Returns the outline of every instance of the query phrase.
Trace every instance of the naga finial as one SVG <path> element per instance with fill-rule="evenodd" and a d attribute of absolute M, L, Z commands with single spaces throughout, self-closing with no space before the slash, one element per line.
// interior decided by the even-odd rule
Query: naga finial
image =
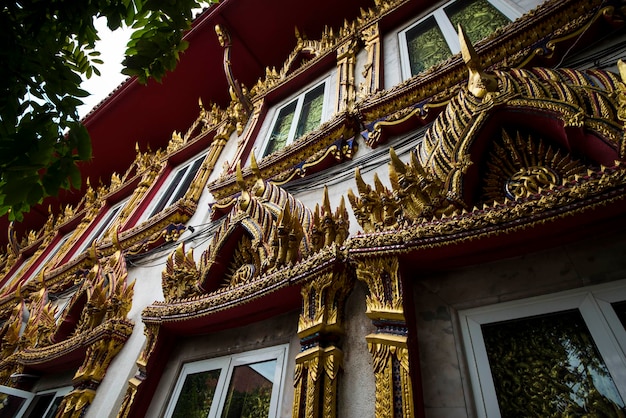
<path fill-rule="evenodd" d="M 253 192 L 256 196 L 260 196 L 264 193 L 265 189 L 265 183 L 258 165 L 255 155 L 255 151 L 253 148 L 250 158 L 250 168 L 256 180 L 253 188 Z"/>
<path fill-rule="evenodd" d="M 495 77 L 484 72 L 479 58 L 473 46 L 467 36 L 462 26 L 459 23 L 458 27 L 459 39 L 463 59 L 468 68 L 469 76 L 467 88 L 475 97 L 482 98 L 488 93 L 496 91 L 498 83 Z"/>
<path fill-rule="evenodd" d="M 244 211 L 248 206 L 251 199 L 249 192 L 247 190 L 245 182 L 243 178 L 241 167 L 241 164 L 238 160 L 236 167 L 236 182 L 239 187 L 241 191 L 240 204 L 240 208 Z"/>

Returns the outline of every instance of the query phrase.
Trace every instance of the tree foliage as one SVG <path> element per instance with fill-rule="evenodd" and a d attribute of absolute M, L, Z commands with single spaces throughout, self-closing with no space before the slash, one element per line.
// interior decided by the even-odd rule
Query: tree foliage
<path fill-rule="evenodd" d="M 0 217 L 8 213 L 10 220 L 20 220 L 30 207 L 41 202 L 44 197 L 57 194 L 59 189 L 80 188 L 81 178 L 76 162 L 91 159 L 91 142 L 87 131 L 79 120 L 77 108 L 88 93 L 80 88 L 81 76 L 88 78 L 99 73 L 97 65 L 102 63 L 94 43 L 99 39 L 94 24 L 94 18 L 105 17 L 109 28 L 114 30 L 124 25 L 132 27 L 134 31 L 127 46 L 124 74 L 135 76 L 144 83 L 151 77 L 160 81 L 166 72 L 174 69 L 180 54 L 187 46 L 182 38 L 184 30 L 190 28 L 193 10 L 210 1 L 192 0 L 9 0 L 0 7 L 0 113 Z"/>

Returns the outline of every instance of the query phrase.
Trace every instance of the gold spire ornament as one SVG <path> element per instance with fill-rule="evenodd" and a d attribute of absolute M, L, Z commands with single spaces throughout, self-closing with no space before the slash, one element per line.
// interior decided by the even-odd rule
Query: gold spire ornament
<path fill-rule="evenodd" d="M 467 87 L 470 93 L 479 98 L 483 98 L 488 92 L 496 92 L 498 84 L 495 77 L 484 72 L 477 54 L 462 26 L 459 23 L 458 28 L 459 40 L 461 47 L 461 51 L 463 59 L 468 68 L 469 74 L 468 84 Z"/>

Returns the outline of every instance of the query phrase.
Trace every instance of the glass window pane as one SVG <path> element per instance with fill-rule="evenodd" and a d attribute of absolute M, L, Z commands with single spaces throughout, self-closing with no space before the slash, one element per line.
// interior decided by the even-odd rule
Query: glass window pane
<path fill-rule="evenodd" d="M 176 189 L 189 167 L 187 166 L 179 170 L 169 184 L 167 189 L 161 197 L 157 205 L 153 210 L 150 217 L 162 211 L 168 204 L 172 195 Z"/>
<path fill-rule="evenodd" d="M 626 410 L 615 385 L 579 311 L 574 310 L 553 314 L 483 325 L 482 330 L 501 415 L 507 417 L 551 416 L 555 417 L 578 416 L 621 416 Z"/>
<path fill-rule="evenodd" d="M 487 37 L 497 29 L 508 24 L 510 20 L 491 4 L 486 0 L 475 0 L 470 2 L 464 1 L 458 1 L 444 9 L 453 25 L 456 30 L 459 24 L 463 27 L 470 41 L 475 43 Z"/>
<path fill-rule="evenodd" d="M 411 74 L 415 75 L 436 64 L 443 61 L 451 56 L 451 52 L 440 29 L 436 23 L 434 18 L 431 17 L 406 32 L 406 40 L 411 70 Z"/>
<path fill-rule="evenodd" d="M 295 136 L 295 138 L 298 138 L 318 127 L 320 124 L 322 116 L 324 93 L 324 84 L 322 84 L 305 95 L 303 105 L 298 124 Z"/>
<path fill-rule="evenodd" d="M 216 369 L 187 375 L 179 396 L 173 413 L 171 418 L 206 418 L 210 410 L 213 399 L 220 374 L 221 369 Z"/>
<path fill-rule="evenodd" d="M 48 408 L 50 404 L 54 397 L 55 393 L 53 392 L 47 394 L 39 395 L 35 396 L 25 414 L 26 417 L 31 418 L 36 418 L 43 417 L 45 412 Z"/>
<path fill-rule="evenodd" d="M 621 301 L 623 302 L 617 302 L 612 304 L 613 308 L 615 311 L 617 316 L 624 327 L 626 330 L 626 301 Z"/>
<path fill-rule="evenodd" d="M 0 392 L 0 418 L 11 418 L 15 417 L 18 412 L 21 408 L 25 401 L 25 398 Z"/>
<path fill-rule="evenodd" d="M 63 400 L 63 396 L 56 396 L 54 400 L 47 413 L 44 418 L 52 418 L 56 417 L 57 411 L 60 405 Z"/>
<path fill-rule="evenodd" d="M 112 224 L 121 208 L 121 205 L 110 211 L 105 220 L 100 223 L 97 230 L 93 236 L 93 240 L 98 240 L 103 234 Z"/>
<path fill-rule="evenodd" d="M 267 146 L 263 155 L 266 156 L 284 147 L 287 143 L 297 103 L 297 101 L 294 101 L 280 110 L 278 117 L 275 123 Z"/>
<path fill-rule="evenodd" d="M 227 395 L 222 414 L 222 418 L 264 418 L 269 416 L 269 412 L 274 375 L 276 370 L 277 359 L 251 364 L 234 367 Z"/>
<path fill-rule="evenodd" d="M 176 202 L 180 199 L 183 198 L 189 188 L 205 158 L 202 158 L 195 161 L 186 175 L 178 190 L 171 200 L 171 204 Z"/>

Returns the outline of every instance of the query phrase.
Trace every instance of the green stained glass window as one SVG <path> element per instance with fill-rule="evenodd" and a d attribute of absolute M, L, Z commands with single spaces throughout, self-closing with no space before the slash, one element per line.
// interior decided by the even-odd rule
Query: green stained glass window
<path fill-rule="evenodd" d="M 455 29 L 460 25 L 464 28 L 471 42 L 475 43 L 487 37 L 497 29 L 509 23 L 509 19 L 490 3 L 486 0 L 475 0 L 470 2 L 464 1 L 458 1 L 444 9 Z"/>
<path fill-rule="evenodd" d="M 289 134 L 296 109 L 297 101 L 294 101 L 280 110 L 278 117 L 275 123 L 267 146 L 265 151 L 264 156 L 268 155 L 284 147 L 289 139 Z"/>
<path fill-rule="evenodd" d="M 217 369 L 190 374 L 189 373 L 186 377 L 171 418 L 206 418 L 209 412 L 213 400 L 221 369 Z"/>
<path fill-rule="evenodd" d="M 274 359 L 267 361 L 261 362 L 234 367 L 225 402 L 222 414 L 222 418 L 267 418 L 269 414 L 271 397 L 274 377 L 277 361 Z"/>
<path fill-rule="evenodd" d="M 322 121 L 325 89 L 325 83 L 323 83 L 301 95 L 278 111 L 278 115 L 275 121 L 269 138 L 262 157 L 264 157 L 283 148 L 288 144 L 310 132 L 318 127 Z"/>
<path fill-rule="evenodd" d="M 298 126 L 296 131 L 295 138 L 298 138 L 302 136 L 316 128 L 320 125 L 322 114 L 324 94 L 324 86 L 323 83 L 305 95 L 302 108 L 299 119 Z"/>
<path fill-rule="evenodd" d="M 443 61 L 451 56 L 451 52 L 441 31 L 434 18 L 430 17 L 425 21 L 406 32 L 406 39 L 410 65 L 412 75 L 415 75 L 436 64 Z"/>
<path fill-rule="evenodd" d="M 501 415 L 507 417 L 621 417 L 626 411 L 624 404 L 603 360 L 579 311 L 573 310 L 558 313 L 483 325 L 482 330 Z"/>

